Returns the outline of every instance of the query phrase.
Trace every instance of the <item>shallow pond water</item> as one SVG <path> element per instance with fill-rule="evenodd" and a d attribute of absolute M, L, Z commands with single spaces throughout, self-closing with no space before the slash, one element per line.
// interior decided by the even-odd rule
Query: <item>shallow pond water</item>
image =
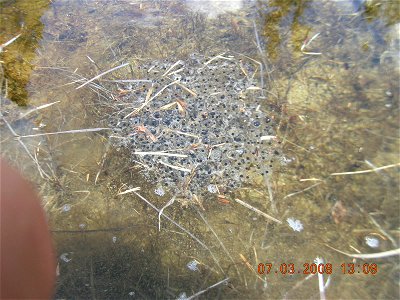
<path fill-rule="evenodd" d="M 36 184 L 48 216 L 58 259 L 56 298 L 141 299 L 186 299 L 192 296 L 205 299 L 311 299 L 324 297 L 319 288 L 320 280 L 327 299 L 399 299 L 399 254 L 384 257 L 356 258 L 346 255 L 381 253 L 399 248 L 399 85 L 400 25 L 398 3 L 394 1 L 139 1 L 55 1 L 1 1 L 1 8 L 1 71 L 1 154 L 8 159 Z M 133 109 L 129 95 L 135 91 L 135 85 L 111 81 L 144 79 L 150 68 L 140 71 L 140 67 L 153 62 L 169 62 L 169 67 L 179 60 L 187 61 L 194 54 L 204 56 L 207 63 L 217 56 L 255 65 L 249 71 L 243 66 L 243 73 L 255 80 L 261 109 L 269 115 L 272 127 L 265 139 L 270 142 L 273 156 L 269 175 L 249 174 L 251 181 L 225 193 L 221 184 L 216 194 L 211 188 L 200 197 L 182 198 L 165 208 L 159 220 L 158 212 L 174 195 L 174 190 L 159 191 L 163 183 L 148 179 L 140 165 L 132 159 L 131 150 L 113 141 L 110 120 L 123 107 Z M 322 279 L 313 265 L 318 257 L 323 260 Z M 129 64 L 87 83 L 91 78 L 128 63 Z"/>

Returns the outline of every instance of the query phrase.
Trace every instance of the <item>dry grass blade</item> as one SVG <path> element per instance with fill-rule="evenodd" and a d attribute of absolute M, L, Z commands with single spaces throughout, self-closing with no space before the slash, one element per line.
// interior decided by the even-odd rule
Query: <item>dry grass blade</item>
<path fill-rule="evenodd" d="M 363 259 L 373 259 L 389 257 L 393 256 L 400 255 L 400 248 L 399 248 L 392 250 L 377 253 L 363 254 L 357 254 L 359 253 L 353 254 L 347 253 L 337 249 L 327 244 L 325 244 L 325 245 L 333 250 L 334 250 L 349 257 Z"/>
<path fill-rule="evenodd" d="M 161 164 L 173 169 L 181 171 L 190 173 L 192 171 L 189 169 L 177 166 L 172 165 L 168 163 L 164 162 L 160 160 L 159 163 L 161 163 Z"/>
<path fill-rule="evenodd" d="M 165 110 L 173 109 L 177 104 L 178 106 L 178 102 L 175 101 L 175 102 L 170 103 L 162 106 L 162 107 L 159 108 L 160 111 Z"/>
<path fill-rule="evenodd" d="M 76 88 L 77 89 L 79 89 L 85 86 L 95 80 L 109 73 L 126 66 L 130 64 L 128 63 L 126 63 L 119 66 L 115 67 L 100 74 L 87 81 L 81 85 Z"/>
<path fill-rule="evenodd" d="M 168 202 L 168 203 L 161 208 L 158 214 L 158 219 L 159 223 L 158 228 L 160 232 L 161 229 L 161 215 L 162 215 L 164 210 L 175 202 L 176 196 L 173 196 Z"/>
<path fill-rule="evenodd" d="M 284 197 L 283 199 L 287 199 L 288 198 L 304 192 L 309 190 L 321 184 L 322 182 L 323 184 L 323 181 L 319 181 L 321 182 L 318 182 L 302 190 L 292 193 L 289 194 Z"/>
<path fill-rule="evenodd" d="M 163 156 L 175 157 L 186 158 L 187 156 L 188 155 L 172 153 L 164 152 L 147 152 L 135 151 L 134 154 L 141 155 L 146 155 Z"/>
<path fill-rule="evenodd" d="M 62 102 L 60 101 L 56 101 L 54 102 L 42 105 L 30 110 L 24 114 L 20 116 L 21 119 L 32 113 L 45 108 L 49 107 L 53 105 Z"/>
<path fill-rule="evenodd" d="M 273 213 L 277 214 L 278 212 L 275 201 L 274 200 L 272 188 L 271 184 L 269 180 L 269 176 L 267 175 L 265 178 L 265 182 L 268 190 L 269 198 L 271 205 L 271 206 Z"/>
<path fill-rule="evenodd" d="M 55 132 L 45 133 L 29 135 L 21 136 L 17 136 L 20 138 L 34 137 L 41 136 L 53 135 L 64 134 L 71 134 L 80 133 L 95 132 L 105 130 L 112 130 L 109 128 L 89 128 L 87 129 L 69 130 L 65 131 Z"/>
<path fill-rule="evenodd" d="M 273 135 L 269 135 L 265 136 L 261 136 L 260 138 L 260 141 L 268 141 L 276 139 L 277 137 Z"/>
<path fill-rule="evenodd" d="M 107 80 L 103 79 L 99 81 L 106 82 L 123 83 L 141 83 L 143 82 L 148 83 L 152 83 L 152 80 L 141 79 L 133 80 Z"/>
<path fill-rule="evenodd" d="M 21 34 L 18 34 L 18 35 L 14 37 L 8 41 L 0 45 L 0 53 L 4 50 L 2 49 L 10 45 L 11 44 L 21 36 Z"/>
<path fill-rule="evenodd" d="M 230 61 L 234 59 L 234 57 L 225 57 L 223 56 L 225 53 L 226 52 L 222 53 L 216 56 L 211 58 L 211 59 L 204 63 L 204 66 L 206 66 L 212 62 L 213 61 L 217 59 L 221 59 L 228 60 Z"/>
<path fill-rule="evenodd" d="M 200 136 L 193 134 L 185 132 L 179 131 L 180 130 L 175 130 L 167 128 L 166 129 L 167 132 L 171 132 L 176 134 L 188 136 L 193 137 L 199 139 L 200 137 Z"/>
<path fill-rule="evenodd" d="M 239 255 L 242 260 L 245 264 L 247 268 L 255 274 L 261 281 L 265 282 L 265 279 L 264 279 L 257 273 L 252 265 L 246 258 L 243 254 L 239 253 Z"/>
<path fill-rule="evenodd" d="M 119 193 L 116 195 L 122 195 L 135 192 L 140 190 L 140 187 L 134 187 L 136 188 L 132 188 Z"/>
<path fill-rule="evenodd" d="M 167 76 L 170 71 L 177 65 L 181 63 L 183 63 L 183 61 L 179 60 L 171 66 L 162 76 L 163 77 Z"/>
<path fill-rule="evenodd" d="M 361 174 L 370 173 L 385 169 L 400 166 L 400 163 L 395 163 L 397 164 L 393 164 L 384 166 L 371 169 L 359 171 L 349 172 L 345 172 L 333 173 L 329 174 L 333 176 L 344 175 L 352 175 Z"/>
<path fill-rule="evenodd" d="M 275 222 L 279 224 L 282 224 L 282 221 L 279 220 L 261 211 L 245 202 L 239 199 L 235 199 L 236 202 L 249 209 L 266 218 Z"/>
<path fill-rule="evenodd" d="M 186 299 L 186 300 L 190 300 L 194 299 L 204 293 L 211 289 L 216 287 L 224 283 L 228 282 L 230 278 L 229 277 L 225 279 L 221 281 L 220 281 L 215 284 L 211 286 L 210 286 L 204 290 L 198 292 L 187 298 Z"/>
<path fill-rule="evenodd" d="M 178 87 L 179 86 L 189 93 L 193 96 L 197 96 L 196 92 L 193 91 L 188 88 L 182 84 L 181 83 L 177 83 Z"/>
<path fill-rule="evenodd" d="M 162 88 L 152 97 L 146 101 L 139 107 L 135 109 L 130 113 L 123 118 L 125 119 L 132 115 L 136 114 L 142 110 L 145 106 L 160 94 L 166 89 L 170 86 L 180 81 L 178 80 L 175 81 L 170 83 Z"/>

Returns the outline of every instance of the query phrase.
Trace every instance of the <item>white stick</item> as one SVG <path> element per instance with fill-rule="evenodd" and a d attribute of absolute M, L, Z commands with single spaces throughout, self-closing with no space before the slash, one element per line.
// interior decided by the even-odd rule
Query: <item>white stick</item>
<path fill-rule="evenodd" d="M 119 66 L 113 68 L 98 75 L 87 81 L 83 84 L 77 87 L 76 89 L 79 89 L 95 80 L 109 73 L 126 66 L 130 64 L 128 63 L 124 63 L 126 64 L 123 64 Z"/>

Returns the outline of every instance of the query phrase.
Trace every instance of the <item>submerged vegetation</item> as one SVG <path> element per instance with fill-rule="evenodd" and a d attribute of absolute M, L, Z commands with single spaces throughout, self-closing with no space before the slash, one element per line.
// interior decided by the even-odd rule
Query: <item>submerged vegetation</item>
<path fill-rule="evenodd" d="M 194 297 L 231 299 L 308 298 L 378 298 L 397 299 L 400 267 L 398 258 L 399 238 L 399 67 L 398 8 L 395 1 L 267 1 L 249 2 L 231 1 L 218 15 L 217 2 L 175 1 L 133 1 L 127 2 L 53 1 L 41 18 L 31 15 L 43 35 L 40 45 L 27 43 L 34 50 L 25 55 L 21 49 L 29 35 L 15 23 L 2 45 L 20 33 L 17 39 L 2 49 L 1 152 L 37 184 L 48 216 L 59 258 L 57 298 L 153 298 L 190 299 Z M 269 119 L 270 131 L 258 132 L 275 162 L 258 161 L 249 156 L 249 168 L 255 167 L 255 172 L 231 174 L 216 184 L 207 177 L 191 191 L 191 197 L 173 197 L 178 184 L 173 183 L 169 190 L 163 186 L 165 179 L 175 179 L 165 171 L 192 171 L 180 158 L 157 166 L 151 158 L 132 160 L 132 150 L 153 152 L 159 128 L 138 117 L 126 118 L 136 108 L 137 113 L 156 102 L 163 108 L 159 115 L 175 114 L 176 119 L 189 117 L 204 103 L 199 112 L 211 116 L 214 98 L 229 80 L 240 97 L 234 101 L 228 87 L 226 94 L 234 105 L 217 115 L 222 121 L 234 115 L 235 121 L 219 124 L 192 124 L 186 128 L 169 128 L 187 134 L 171 135 L 158 147 L 189 146 L 191 151 L 205 147 L 204 139 L 215 138 L 216 130 L 223 137 L 232 133 L 249 140 L 253 133 L 237 131 L 234 126 L 246 120 L 237 115 L 241 111 L 254 123 L 255 110 Z M 228 80 L 214 74 L 204 80 L 221 80 L 212 92 L 180 80 L 188 77 L 195 82 L 204 78 L 195 72 L 213 61 L 217 67 L 232 57 L 235 65 L 230 71 L 239 72 Z M 5 98 L 15 99 L 11 82 L 30 92 L 28 107 L 17 108 Z M 7 75 L 15 64 L 15 54 L 22 55 L 23 60 L 35 66 L 17 80 Z M 16 3 L 2 2 L 2 18 L 16 18 L 24 12 Z M 306 270 L 315 260 L 333 268 L 321 276 Z M 369 265 L 365 273 L 362 268 L 349 275 L 341 264 Z M 188 133 L 202 136 L 202 140 L 184 144 Z M 195 69 L 180 63 L 200 56 Z M 261 274 L 259 263 L 273 266 L 270 274 Z M 209 127 L 212 135 L 196 131 L 195 126 Z M 158 172 L 147 172 L 143 164 L 166 170 Z M 114 139 L 122 133 L 129 141 L 116 144 Z M 218 157 L 214 157 L 211 173 L 220 167 Z M 259 156 L 264 150 L 255 146 L 250 155 Z M 260 176 L 257 167 L 270 171 L 267 177 Z M 157 89 L 148 83 L 164 79 Z M 249 177 L 245 184 L 239 184 L 241 175 Z M 255 103 L 254 107 L 246 102 L 246 97 Z M 203 103 L 191 105 L 192 98 Z M 242 162 L 234 160 L 231 168 Z M 223 187 L 233 181 L 233 187 Z M 245 114 L 250 106 L 252 114 Z"/>

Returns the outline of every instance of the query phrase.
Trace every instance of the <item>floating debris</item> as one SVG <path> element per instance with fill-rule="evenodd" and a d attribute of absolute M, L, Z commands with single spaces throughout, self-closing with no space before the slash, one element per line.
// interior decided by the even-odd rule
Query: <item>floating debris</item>
<path fill-rule="evenodd" d="M 69 254 L 70 253 L 64 253 L 60 255 L 60 259 L 63 261 L 67 263 L 71 261 L 73 259 L 71 259 L 67 257 Z"/>
<path fill-rule="evenodd" d="M 365 239 L 366 244 L 370 247 L 373 248 L 379 248 L 380 244 L 380 242 L 378 238 L 371 236 L 366 236 Z"/>
<path fill-rule="evenodd" d="M 181 292 L 176 300 L 187 300 L 188 298 L 186 293 L 184 292 L 182 292 L 182 294 Z"/>
<path fill-rule="evenodd" d="M 62 207 L 62 211 L 65 212 L 67 212 L 71 210 L 71 205 L 70 204 L 66 204 Z"/>
<path fill-rule="evenodd" d="M 186 265 L 189 270 L 194 271 L 199 271 L 198 266 L 198 262 L 196 260 L 192 260 L 194 261 L 191 261 Z"/>
<path fill-rule="evenodd" d="M 294 218 L 289 218 L 288 217 L 287 222 L 291 228 L 295 231 L 301 232 L 303 229 L 303 225 L 300 220 L 298 220 Z"/>
<path fill-rule="evenodd" d="M 165 192 L 163 188 L 161 187 L 159 187 L 155 189 L 154 192 L 156 195 L 160 196 L 164 196 L 165 194 Z"/>

